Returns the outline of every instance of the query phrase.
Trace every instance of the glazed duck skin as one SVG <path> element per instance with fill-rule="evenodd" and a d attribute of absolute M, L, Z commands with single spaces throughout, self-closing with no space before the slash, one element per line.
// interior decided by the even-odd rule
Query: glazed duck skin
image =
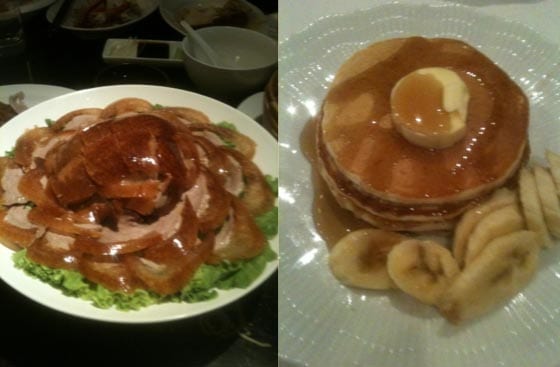
<path fill-rule="evenodd" d="M 3 158 L 0 173 L 3 179 L 9 171 L 11 183 L 17 190 L 0 187 L 0 239 L 13 249 L 26 248 L 28 257 L 37 263 L 51 267 L 78 270 L 89 280 L 114 291 L 131 292 L 137 289 L 146 289 L 161 295 L 175 294 L 186 285 L 198 267 L 206 262 L 235 261 L 260 255 L 267 240 L 256 228 L 252 206 L 260 211 L 270 209 L 274 204 L 274 196 L 268 187 L 264 189 L 258 184 L 265 181 L 261 171 L 251 161 L 255 146 L 251 139 L 238 132 L 213 125 L 203 113 L 194 109 L 177 107 L 154 109 L 149 102 L 134 97 L 114 102 L 104 109 L 83 109 L 67 113 L 49 127 L 26 131 L 16 143 L 14 158 Z M 25 200 L 7 202 L 6 198 L 15 195 Z M 246 191 L 251 193 L 249 202 L 243 202 Z M 219 233 L 219 251 L 214 248 Z M 230 145 L 231 141 L 239 142 L 239 148 Z M 23 210 L 23 203 L 33 203 Z"/>

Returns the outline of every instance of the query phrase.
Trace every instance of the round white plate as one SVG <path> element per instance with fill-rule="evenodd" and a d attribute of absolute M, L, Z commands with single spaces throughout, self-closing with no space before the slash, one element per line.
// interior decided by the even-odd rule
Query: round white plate
<path fill-rule="evenodd" d="M 255 119 L 263 114 L 263 104 L 264 92 L 258 92 L 248 97 L 240 103 L 237 109 L 248 115 L 251 118 Z"/>
<path fill-rule="evenodd" d="M 557 367 L 560 359 L 560 247 L 543 250 L 537 275 L 527 288 L 504 306 L 484 317 L 459 327 L 451 326 L 431 307 L 423 305 L 400 292 L 382 292 L 355 290 L 342 286 L 328 271 L 326 246 L 314 227 L 311 208 L 313 198 L 309 164 L 300 151 L 299 139 L 302 128 L 310 118 L 317 114 L 330 83 L 339 66 L 357 50 L 382 39 L 416 35 L 458 38 L 466 41 L 489 56 L 523 88 L 531 103 L 530 141 L 532 158 L 544 164 L 544 148 L 560 152 L 560 83 L 558 71 L 559 49 L 525 26 L 482 14 L 466 7 L 450 4 L 420 6 L 391 4 L 350 14 L 322 18 L 301 32 L 280 43 L 280 118 L 282 125 L 279 141 L 282 157 L 280 170 L 281 258 L 279 304 L 279 347 L 282 364 L 293 366 L 421 366 L 439 367 L 462 366 L 524 366 Z"/>
<path fill-rule="evenodd" d="M 25 95 L 24 102 L 28 108 L 30 107 L 52 98 L 72 92 L 73 90 L 65 87 L 39 84 L 13 84 L 9 85 L 0 85 L 0 101 L 7 104 L 10 96 L 22 91 Z"/>
<path fill-rule="evenodd" d="M 223 103 L 204 96 L 182 90 L 156 86 L 136 85 L 120 85 L 82 90 L 55 98 L 35 106 L 15 117 L 0 129 L 0 152 L 11 149 L 17 138 L 28 128 L 43 124 L 46 118 L 55 119 L 70 111 L 87 107 L 103 107 L 120 98 L 135 97 L 146 99 L 152 103 L 167 106 L 187 106 L 205 112 L 213 122 L 227 121 L 235 124 L 239 131 L 251 137 L 257 144 L 257 152 L 253 160 L 264 173 L 278 177 L 278 151 L 277 144 L 273 137 L 249 117 L 237 110 Z M 11 259 L 12 251 L 0 244 L 0 277 L 17 291 L 39 303 L 62 312 L 90 319 L 128 323 L 156 322 L 191 317 L 219 308 L 236 300 L 253 290 L 268 278 L 277 269 L 278 261 L 269 262 L 264 271 L 248 288 L 219 291 L 219 297 L 206 302 L 192 303 L 169 303 L 151 306 L 135 311 L 124 312 L 113 309 L 99 309 L 82 300 L 65 296 L 59 291 L 15 268 Z M 273 250 L 278 253 L 278 237 L 269 242 Z"/>

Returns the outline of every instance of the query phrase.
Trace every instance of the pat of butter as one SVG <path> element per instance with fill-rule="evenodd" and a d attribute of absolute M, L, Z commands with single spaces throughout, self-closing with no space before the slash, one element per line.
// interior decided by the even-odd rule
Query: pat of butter
<path fill-rule="evenodd" d="M 416 70 L 399 80 L 393 89 L 391 95 L 391 105 L 393 122 L 398 131 L 411 143 L 428 148 L 445 148 L 454 144 L 464 136 L 466 132 L 467 109 L 470 96 L 466 85 L 457 73 L 449 69 L 438 67 L 430 67 Z"/>

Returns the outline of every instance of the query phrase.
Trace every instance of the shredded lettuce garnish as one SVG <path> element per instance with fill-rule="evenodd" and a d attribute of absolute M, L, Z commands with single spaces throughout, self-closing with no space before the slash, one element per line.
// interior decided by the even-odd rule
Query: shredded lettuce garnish
<path fill-rule="evenodd" d="M 278 196 L 278 180 L 277 176 L 276 178 L 270 175 L 265 175 L 265 179 L 271 190 L 273 192 L 275 196 Z"/>
<path fill-rule="evenodd" d="M 232 123 L 227 121 L 223 121 L 216 123 L 216 125 L 236 131 L 237 131 L 237 127 Z"/>
<path fill-rule="evenodd" d="M 260 255 L 248 260 L 233 262 L 225 262 L 215 265 L 203 264 L 197 271 L 191 280 L 179 293 L 169 296 L 162 296 L 146 290 L 137 290 L 133 293 L 129 294 L 111 291 L 100 285 L 86 280 L 79 271 L 52 268 L 36 263 L 27 258 L 25 249 L 14 253 L 13 258 L 15 266 L 30 275 L 62 291 L 64 295 L 80 298 L 90 302 L 95 306 L 104 309 L 113 307 L 123 311 L 137 310 L 141 308 L 155 304 L 169 302 L 184 302 L 193 303 L 209 300 L 218 296 L 218 290 L 226 290 L 236 288 L 247 288 L 264 271 L 267 263 L 276 259 L 277 255 L 268 244 Z M 278 231 L 278 208 L 276 207 L 256 219 L 257 224 L 269 239 L 275 236 Z"/>
<path fill-rule="evenodd" d="M 5 151 L 4 156 L 10 158 L 14 158 L 15 156 L 15 147 L 13 147 L 13 148 L 7 151 Z"/>

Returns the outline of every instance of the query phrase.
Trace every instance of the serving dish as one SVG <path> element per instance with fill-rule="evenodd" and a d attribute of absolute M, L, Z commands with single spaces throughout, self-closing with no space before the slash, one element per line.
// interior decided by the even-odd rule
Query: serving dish
<path fill-rule="evenodd" d="M 458 327 L 447 323 L 432 307 L 425 306 L 398 292 L 379 292 L 350 289 L 340 284 L 330 273 L 327 262 L 328 250 L 314 226 L 312 214 L 313 190 L 310 178 L 310 165 L 301 152 L 300 135 L 306 123 L 318 113 L 324 96 L 339 66 L 356 51 L 374 42 L 389 38 L 418 35 L 461 39 L 476 47 L 491 58 L 519 84 L 529 98 L 531 110 L 529 139 L 531 146 L 531 159 L 543 164 L 545 149 L 559 151 L 560 104 L 556 97 L 560 91 L 560 83 L 552 61 L 560 57 L 558 48 L 524 25 L 480 13 L 470 8 L 454 4 L 410 5 L 394 3 L 348 14 L 322 18 L 310 25 L 303 31 L 281 42 L 279 63 L 281 79 L 279 90 L 282 105 L 279 112 L 282 125 L 279 138 L 282 159 L 280 170 L 280 209 L 283 214 L 280 229 L 282 243 L 279 302 L 279 345 L 281 365 L 292 366 L 350 365 L 357 366 L 525 366 L 529 365 L 556 366 L 560 357 L 556 342 L 560 331 L 560 249 L 556 247 L 543 252 L 537 275 L 528 287 L 509 302 L 485 317 Z"/>
<path fill-rule="evenodd" d="M 128 97 L 138 97 L 163 106 L 190 106 L 206 113 L 213 122 L 227 121 L 233 123 L 239 131 L 247 135 L 257 143 L 257 150 L 254 161 L 264 173 L 278 177 L 278 153 L 277 146 L 273 138 L 253 120 L 241 112 L 220 102 L 204 96 L 181 90 L 164 87 L 141 85 L 121 85 L 82 90 L 52 99 L 31 108 L 14 118 L 0 129 L 0 151 L 10 150 L 16 139 L 25 129 L 42 124 L 46 118 L 55 119 L 67 112 L 84 107 L 103 107 L 118 99 Z M 242 297 L 257 287 L 269 277 L 277 269 L 278 261 L 268 262 L 263 273 L 246 289 L 236 289 L 225 291 L 219 291 L 218 297 L 206 302 L 194 303 L 167 303 L 155 305 L 138 310 L 125 312 L 114 309 L 100 309 L 83 300 L 67 297 L 57 290 L 15 268 L 12 259 L 13 252 L 4 246 L 0 246 L 0 278 L 9 285 L 27 297 L 50 308 L 75 316 L 97 320 L 127 323 L 139 323 L 165 321 L 191 317 L 222 307 Z M 269 241 L 272 249 L 278 254 L 278 237 Z"/>
<path fill-rule="evenodd" d="M 67 13 L 59 26 L 83 38 L 99 38 L 108 37 L 112 35 L 116 35 L 120 32 L 145 18 L 157 9 L 159 1 L 155 0 L 129 0 L 134 3 L 138 6 L 139 11 L 139 15 L 123 23 L 109 26 L 89 28 L 81 27 L 75 25 L 79 18 L 83 12 L 84 8 L 90 7 L 99 2 L 93 0 L 74 0 L 68 9 Z M 46 13 L 47 19 L 51 24 L 54 20 L 64 1 L 60 0 L 50 6 Z"/>

